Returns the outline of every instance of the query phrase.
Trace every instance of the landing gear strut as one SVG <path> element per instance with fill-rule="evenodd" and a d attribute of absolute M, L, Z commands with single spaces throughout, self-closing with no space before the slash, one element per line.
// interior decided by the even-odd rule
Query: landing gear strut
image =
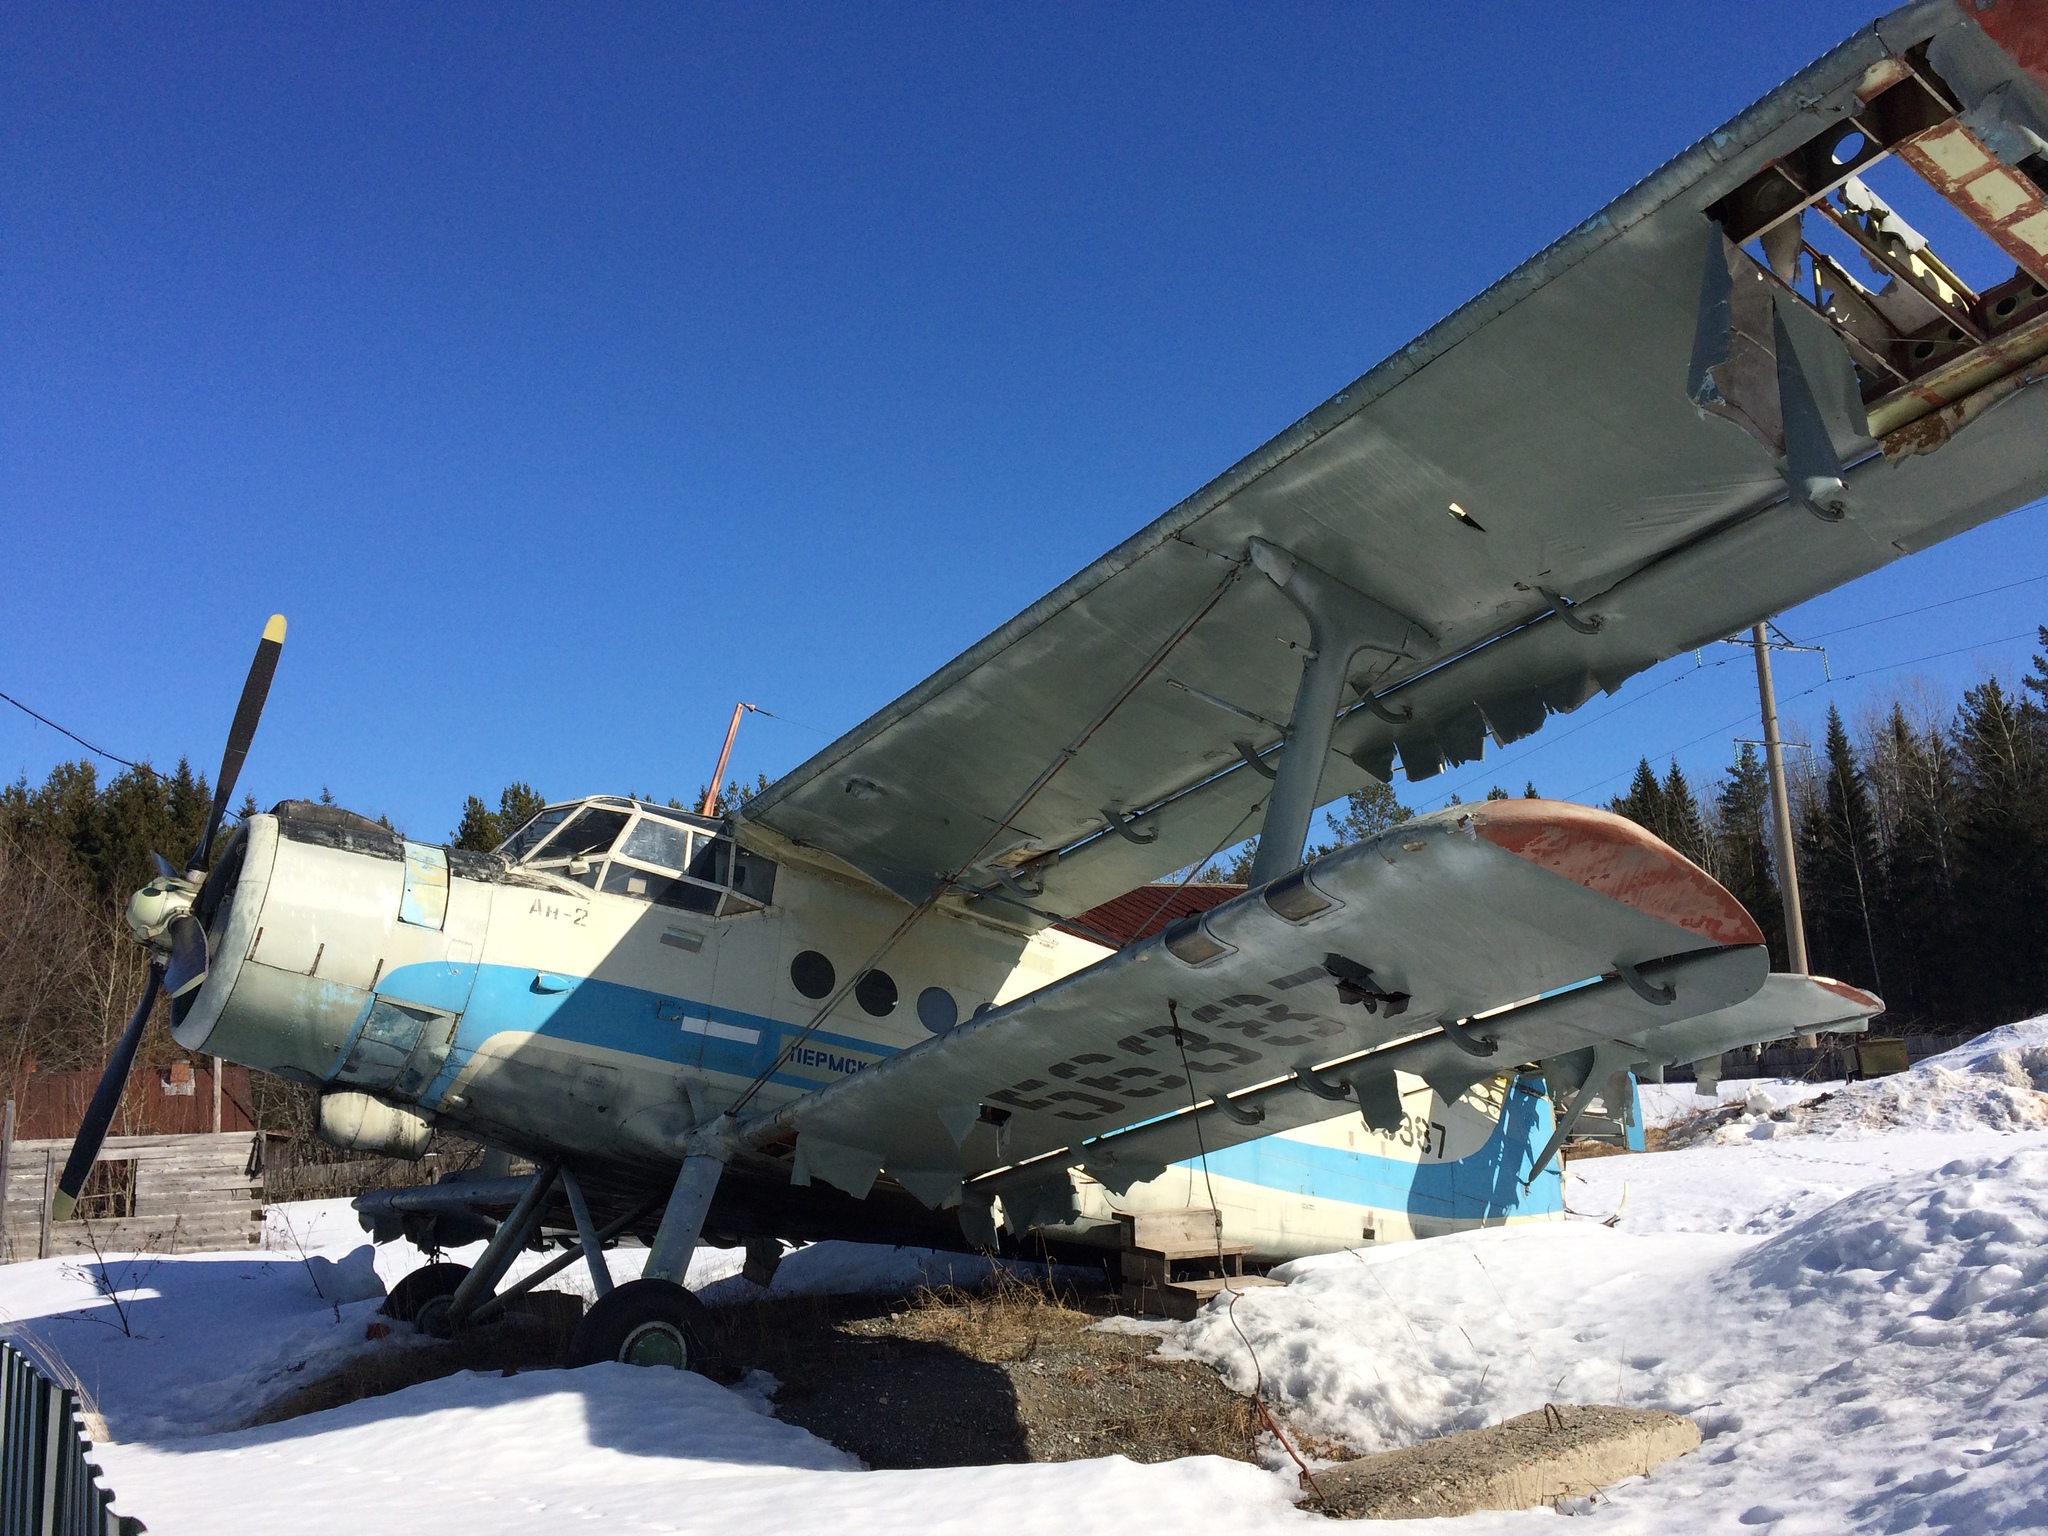
<path fill-rule="evenodd" d="M 717 1155 L 693 1154 L 685 1158 L 648 1254 L 642 1277 L 603 1294 L 586 1314 L 571 1342 L 568 1364 L 574 1366 L 615 1361 L 701 1371 L 708 1362 L 708 1310 L 682 1284 L 724 1168 Z"/>

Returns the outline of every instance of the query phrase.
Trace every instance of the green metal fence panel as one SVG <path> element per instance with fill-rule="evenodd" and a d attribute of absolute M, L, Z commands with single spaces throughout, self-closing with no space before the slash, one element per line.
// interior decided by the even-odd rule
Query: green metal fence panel
<path fill-rule="evenodd" d="M 87 1459 L 93 1443 L 87 1438 L 78 1395 L 48 1379 L 31 1359 L 5 1341 L 0 1341 L 0 1536 L 133 1536 L 146 1530 L 141 1521 L 112 1511 L 113 1493 L 100 1482 L 101 1469 Z"/>

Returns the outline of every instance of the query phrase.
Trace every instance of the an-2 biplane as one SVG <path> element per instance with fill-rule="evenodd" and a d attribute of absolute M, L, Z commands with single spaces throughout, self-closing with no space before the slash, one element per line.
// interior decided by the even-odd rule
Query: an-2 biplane
<path fill-rule="evenodd" d="M 1281 1147 L 1279 1185 L 1349 1139 L 1383 1144 L 1421 1117 L 1455 1219 L 1509 1215 L 1588 1104 L 1634 1073 L 1803 1030 L 1862 1027 L 1879 1000 L 1818 978 L 1769 974 L 1759 926 L 1711 877 L 1634 825 L 1594 809 L 1526 799 L 1452 807 L 1302 865 L 1314 808 L 1395 770 L 1419 781 L 1513 741 L 1649 667 L 2042 496 L 2048 483 L 2048 212 L 2048 6 L 2037 0 L 1928 0 L 1866 28 L 905 695 L 721 820 L 605 797 L 551 807 L 492 856 L 415 843 L 347 812 L 290 801 L 216 839 L 284 634 L 266 630 L 197 854 L 136 895 L 130 923 L 155 952 L 150 985 L 89 1113 L 56 1200 L 65 1215 L 94 1159 L 161 981 L 180 1043 L 319 1089 L 322 1132 L 342 1144 L 414 1156 L 437 1125 L 496 1150 L 485 1171 L 360 1203 L 377 1234 L 441 1246 L 490 1236 L 477 1264 L 423 1269 L 393 1304 L 443 1332 L 491 1315 L 517 1249 L 552 1231 L 589 1259 L 600 1295 L 577 1336 L 577 1358 L 692 1361 L 702 1349 L 696 1301 L 679 1283 L 696 1245 L 840 1236 L 966 1248 L 1085 1243 L 1116 1203 L 1171 1184 L 1188 1161 Z M 1118 949 L 1069 931 L 1074 916 L 1256 833 L 1256 868 L 1244 894 Z M 1872 184 L 1914 172 L 2015 263 L 2010 278 L 1973 290 Z M 1269 1259 L 1360 1238 L 1247 1200 L 1224 1214 Z M 647 1242 L 644 1278 L 612 1288 L 599 1255 L 623 1233 Z M 1461 1192 L 1456 1172 L 1485 1141 L 1508 1159 Z"/>

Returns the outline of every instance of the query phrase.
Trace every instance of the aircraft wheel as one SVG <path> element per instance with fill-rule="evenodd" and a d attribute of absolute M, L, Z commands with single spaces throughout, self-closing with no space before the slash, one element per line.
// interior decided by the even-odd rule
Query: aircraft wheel
<path fill-rule="evenodd" d="M 624 1283 L 594 1303 L 579 1324 L 569 1346 L 567 1362 L 570 1367 L 609 1362 L 701 1371 L 710 1363 L 708 1341 L 711 1335 L 709 1311 L 695 1295 L 674 1281 L 643 1279 Z"/>
<path fill-rule="evenodd" d="M 422 1314 L 429 1311 L 445 1313 L 447 1303 L 469 1272 L 469 1266 L 440 1262 L 430 1264 L 414 1271 L 402 1278 L 387 1296 L 382 1311 L 395 1320 L 413 1323 L 430 1332 Z"/>

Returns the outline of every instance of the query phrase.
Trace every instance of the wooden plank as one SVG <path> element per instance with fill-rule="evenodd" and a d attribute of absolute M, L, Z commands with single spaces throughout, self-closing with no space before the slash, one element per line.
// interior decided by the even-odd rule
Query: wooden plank
<path fill-rule="evenodd" d="M 1217 1214 L 1212 1208 L 1190 1208 L 1120 1213 L 1117 1218 L 1125 1229 L 1125 1246 L 1182 1256 L 1206 1251 L 1214 1252 L 1218 1236 Z"/>

